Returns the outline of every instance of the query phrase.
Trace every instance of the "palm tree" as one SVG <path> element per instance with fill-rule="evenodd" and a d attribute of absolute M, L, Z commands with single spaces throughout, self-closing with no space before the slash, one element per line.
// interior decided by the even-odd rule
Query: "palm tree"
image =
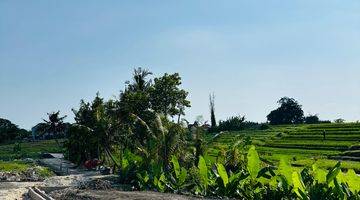
<path fill-rule="evenodd" d="M 158 163 L 163 165 L 163 169 L 167 169 L 171 160 L 171 156 L 177 153 L 184 153 L 181 151 L 184 146 L 185 139 L 183 130 L 181 126 L 177 124 L 173 124 L 173 126 L 164 125 L 164 119 L 158 113 L 154 113 L 153 123 L 146 122 L 138 116 L 133 114 L 132 115 L 137 123 L 147 132 L 149 137 L 144 145 L 137 143 L 137 150 L 139 150 L 147 160 L 148 163 L 152 160 Z"/>
<path fill-rule="evenodd" d="M 47 113 L 48 117 L 48 120 L 43 119 L 43 120 L 46 124 L 45 125 L 45 131 L 53 134 L 58 145 L 59 146 L 60 146 L 58 140 L 59 136 L 65 132 L 66 128 L 66 127 L 63 121 L 67 116 L 66 115 L 62 117 L 58 116 L 60 115 L 60 111 L 56 112 Z"/>
<path fill-rule="evenodd" d="M 146 69 L 143 69 L 139 67 L 140 68 L 134 69 L 133 78 L 133 83 L 131 84 L 129 84 L 129 90 L 134 91 L 145 91 L 149 88 L 151 84 L 151 80 L 147 80 L 147 78 L 148 76 L 153 74 L 153 73 Z"/>

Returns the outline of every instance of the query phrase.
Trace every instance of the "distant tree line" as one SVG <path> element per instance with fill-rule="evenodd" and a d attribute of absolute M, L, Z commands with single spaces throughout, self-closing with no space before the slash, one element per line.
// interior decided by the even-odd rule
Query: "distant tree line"
<path fill-rule="evenodd" d="M 0 118 L 0 143 L 16 139 L 22 139 L 29 136 L 30 134 L 30 132 L 24 129 L 22 129 L 18 128 L 18 126 L 14 124 L 9 120 Z"/>
<path fill-rule="evenodd" d="M 211 125 L 208 132 L 231 131 L 237 131 L 247 129 L 259 129 L 263 130 L 269 128 L 268 124 L 273 125 L 298 124 L 309 124 L 328 123 L 332 122 L 328 120 L 320 120 L 317 114 L 305 116 L 301 105 L 293 98 L 283 97 L 278 100 L 279 107 L 271 112 L 267 115 L 267 123 L 261 123 L 246 121 L 244 116 L 232 116 L 225 120 L 220 120 L 217 126 L 215 119 L 215 111 L 214 94 L 210 94 L 210 107 Z M 334 121 L 336 123 L 340 123 L 345 122 L 341 118 Z"/>
<path fill-rule="evenodd" d="M 269 123 L 273 125 L 290 124 L 299 124 L 303 123 L 308 124 L 327 123 L 331 123 L 331 122 L 327 120 L 325 121 L 321 121 L 318 116 L 319 115 L 312 115 L 304 116 L 304 111 L 302 110 L 302 106 L 293 98 L 286 97 L 282 97 L 278 102 L 279 106 L 278 108 L 272 111 L 267 115 L 267 119 Z"/>

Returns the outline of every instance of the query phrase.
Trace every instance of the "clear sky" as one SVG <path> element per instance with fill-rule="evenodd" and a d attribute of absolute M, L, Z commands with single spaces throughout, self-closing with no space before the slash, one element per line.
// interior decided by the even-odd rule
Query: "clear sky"
<path fill-rule="evenodd" d="M 105 99 L 117 95 L 131 75 L 133 67 L 141 66 L 149 69 L 158 75 L 168 72 L 179 72 L 183 78 L 183 87 L 189 91 L 192 107 L 187 110 L 187 119 L 192 120 L 198 115 L 203 115 L 205 119 L 209 119 L 208 98 L 210 91 L 216 94 L 216 113 L 218 119 L 224 119 L 232 115 L 243 114 L 250 120 L 262 122 L 266 120 L 266 115 L 277 106 L 276 101 L 283 96 L 295 97 L 303 106 L 305 113 L 319 114 L 320 118 L 327 119 L 343 118 L 349 121 L 360 120 L 360 0 L 354 0 L 293 0 L 289 1 L 279 0 L 246 0 L 222 1 L 200 0 L 150 1 L 118 0 L 110 1 L 70 0 L 58 1 L 40 0 L 34 1 L 0 0 L 0 117 L 9 119 L 24 128 L 30 128 L 46 116 L 46 112 L 59 110 L 63 113 L 69 115 L 68 120 L 72 121 L 71 108 L 77 108 L 81 97 L 90 101 L 98 90 Z"/>

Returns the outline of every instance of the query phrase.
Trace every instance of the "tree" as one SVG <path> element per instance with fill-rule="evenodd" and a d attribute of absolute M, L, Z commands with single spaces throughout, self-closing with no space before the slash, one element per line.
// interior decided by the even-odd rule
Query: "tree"
<path fill-rule="evenodd" d="M 304 118 L 304 122 L 307 124 L 315 124 L 320 123 L 320 121 L 318 115 L 314 114 L 316 115 L 311 115 L 307 116 Z"/>
<path fill-rule="evenodd" d="M 235 116 L 231 117 L 224 121 L 220 121 L 219 124 L 219 128 L 218 126 L 219 131 L 236 131 L 243 130 L 245 127 L 245 116 L 242 116 L 238 115 L 240 116 Z"/>
<path fill-rule="evenodd" d="M 282 97 L 277 103 L 281 106 L 275 110 L 271 111 L 267 118 L 270 123 L 274 125 L 279 124 L 295 124 L 302 123 L 304 119 L 304 113 L 302 109 L 302 107 L 295 99 L 287 97 Z"/>
<path fill-rule="evenodd" d="M 46 124 L 46 132 L 53 134 L 53 135 L 55 138 L 58 145 L 60 146 L 60 145 L 57 139 L 65 135 L 66 125 L 63 121 L 67 116 L 66 115 L 61 117 L 60 116 L 60 111 L 55 112 L 47 113 L 48 117 L 48 120 L 43 119 L 43 120 Z"/>
<path fill-rule="evenodd" d="M 346 121 L 344 119 L 340 118 L 339 119 L 335 119 L 334 122 L 337 123 L 344 123 Z"/>
<path fill-rule="evenodd" d="M 190 107 L 190 101 L 187 100 L 188 92 L 178 87 L 181 85 L 181 78 L 178 73 L 170 74 L 165 73 L 162 77 L 156 78 L 154 79 L 154 83 L 150 91 L 150 101 L 152 109 L 156 112 L 165 115 L 165 116 L 170 115 L 171 117 L 178 116 L 178 124 L 180 121 L 180 117 L 185 114 L 184 112 L 186 107 Z"/>
<path fill-rule="evenodd" d="M 47 113 L 48 117 L 48 119 L 47 120 L 43 119 L 43 120 L 45 123 L 45 132 L 53 135 L 51 136 L 54 137 L 56 142 L 59 147 L 61 147 L 61 146 L 58 140 L 60 138 L 62 138 L 66 136 L 66 133 L 68 129 L 68 124 L 63 122 L 65 121 L 63 120 L 68 116 L 65 116 L 67 115 L 60 117 L 60 111 L 55 112 Z"/>
<path fill-rule="evenodd" d="M 128 81 L 127 83 L 128 85 L 128 89 L 132 91 L 146 91 L 151 85 L 151 80 L 147 80 L 147 77 L 153 73 L 146 69 L 143 69 L 139 67 L 140 68 L 134 69 L 133 77 L 133 81 L 130 85 Z"/>
<path fill-rule="evenodd" d="M 112 144 L 115 143 L 114 137 L 112 126 L 114 126 L 110 119 L 112 116 L 108 115 L 107 111 L 106 111 L 108 103 L 101 98 L 99 93 L 97 93 L 94 99 L 91 103 L 81 100 L 80 104 L 80 108 L 77 110 L 73 109 L 75 117 L 76 124 L 73 124 L 69 132 L 69 138 L 68 136 L 67 146 L 69 154 L 69 158 L 73 161 L 80 163 L 88 159 L 100 158 L 103 155 L 110 149 Z M 77 138 L 82 138 L 79 142 Z"/>
<path fill-rule="evenodd" d="M 18 133 L 20 130 L 17 126 L 10 121 L 9 120 L 0 118 L 0 143 L 8 140 L 12 140 L 15 139 L 18 135 Z"/>
<path fill-rule="evenodd" d="M 216 127 L 215 109 L 215 96 L 214 94 L 210 94 L 209 96 L 210 104 L 210 108 L 211 122 L 211 126 L 212 128 Z"/>
<path fill-rule="evenodd" d="M 129 121 L 130 114 L 135 114 L 143 118 L 145 118 L 148 113 L 147 110 L 151 109 L 150 98 L 150 90 L 152 86 L 152 80 L 147 77 L 153 73 L 145 69 L 139 68 L 134 69 L 132 80 L 126 82 L 125 90 L 120 92 L 120 97 L 119 101 L 115 102 L 118 116 L 124 120 Z"/>
<path fill-rule="evenodd" d="M 144 159 L 148 158 L 163 166 L 167 166 L 171 155 L 175 152 L 182 153 L 183 140 L 185 129 L 181 124 L 170 121 L 167 116 L 183 115 L 185 108 L 190 106 L 190 102 L 186 99 L 188 93 L 184 90 L 180 89 L 181 79 L 178 74 L 167 74 L 153 80 L 149 77 L 152 73 L 147 70 L 139 68 L 134 70 L 133 76 L 131 81 L 127 81 L 124 90 L 120 92 L 119 98 L 105 101 L 98 94 L 93 101 L 89 103 L 81 100 L 79 110 L 74 110 L 76 124 L 74 124 L 70 131 L 67 143 L 67 147 L 70 159 L 79 163 L 87 159 L 98 158 L 111 161 L 117 167 L 121 168 L 123 164 L 122 158 L 126 157 L 126 152 L 131 151 L 138 155 L 140 154 Z M 81 142 L 76 139 L 81 137 Z"/>

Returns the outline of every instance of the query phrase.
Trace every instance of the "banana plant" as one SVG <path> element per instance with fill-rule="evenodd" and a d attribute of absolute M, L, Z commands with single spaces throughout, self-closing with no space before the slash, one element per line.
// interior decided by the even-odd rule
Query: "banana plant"
<path fill-rule="evenodd" d="M 216 185 L 215 192 L 217 195 L 231 197 L 237 197 L 239 194 L 238 188 L 240 184 L 240 181 L 245 179 L 248 175 L 242 170 L 236 173 L 232 173 L 231 170 L 228 174 L 225 167 L 220 163 L 216 163 L 215 166 L 215 170 L 213 170 L 216 177 Z"/>
<path fill-rule="evenodd" d="M 183 189 L 187 186 L 186 183 L 187 175 L 188 175 L 187 171 L 184 167 L 180 167 L 179 161 L 178 161 L 177 157 L 173 155 L 171 160 L 172 166 L 172 171 L 169 176 L 170 176 L 170 183 L 171 189 L 175 191 L 176 193 Z"/>
<path fill-rule="evenodd" d="M 247 168 L 249 175 L 249 177 L 253 180 L 255 180 L 261 178 L 271 179 L 272 177 L 276 176 L 275 172 L 274 171 L 276 168 L 272 166 L 261 167 L 261 161 L 257 152 L 255 148 L 255 146 L 251 146 L 248 152 L 247 157 Z"/>
<path fill-rule="evenodd" d="M 148 162 L 148 168 L 146 169 L 140 169 L 138 173 L 136 175 L 138 188 L 144 190 L 154 189 L 158 191 L 159 192 L 165 192 L 167 189 L 168 181 L 166 177 L 165 173 L 162 168 L 162 167 L 153 161 L 152 160 L 149 164 Z"/>
<path fill-rule="evenodd" d="M 193 179 L 195 184 L 194 190 L 195 194 L 204 196 L 209 195 L 209 194 L 214 195 L 214 192 L 211 190 L 214 185 L 216 185 L 216 178 L 209 168 L 208 167 L 207 162 L 203 156 L 199 156 L 198 163 L 197 167 L 195 168 L 196 172 L 196 177 Z"/>

